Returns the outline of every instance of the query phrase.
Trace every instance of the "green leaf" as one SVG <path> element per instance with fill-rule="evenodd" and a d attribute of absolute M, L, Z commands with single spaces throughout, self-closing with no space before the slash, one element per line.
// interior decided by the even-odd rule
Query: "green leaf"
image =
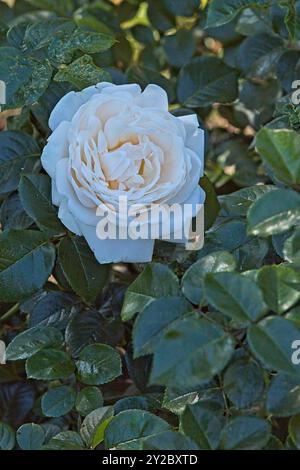
<path fill-rule="evenodd" d="M 151 28 L 147 26 L 139 24 L 136 24 L 131 30 L 131 32 L 135 40 L 143 44 L 148 45 L 153 44 L 154 40 L 153 32 Z"/>
<path fill-rule="evenodd" d="M 300 449 L 300 414 L 299 414 L 292 417 L 289 422 L 289 435 L 291 436 L 292 440 L 297 447 L 297 449 Z"/>
<path fill-rule="evenodd" d="M 224 195 L 219 197 L 222 209 L 226 212 L 226 216 L 242 217 L 246 216 L 249 209 L 252 205 L 255 202 L 263 195 L 268 192 L 276 189 L 276 187 L 272 185 L 259 185 L 250 187 L 243 188 L 233 193 Z"/>
<path fill-rule="evenodd" d="M 300 229 L 296 229 L 292 236 L 287 239 L 284 243 L 283 253 L 286 260 L 290 262 L 296 262 L 294 263 L 300 262 Z"/>
<path fill-rule="evenodd" d="M 149 19 L 154 28 L 159 31 L 163 32 L 175 26 L 175 19 L 174 15 L 170 12 L 160 0 L 152 0 L 149 2 L 148 15 Z"/>
<path fill-rule="evenodd" d="M 66 35 L 71 32 L 75 29 L 74 23 L 64 18 L 50 17 L 51 18 L 43 19 L 40 21 L 35 21 L 34 23 L 26 25 L 26 27 L 23 42 L 21 46 L 22 50 L 39 50 L 49 45 L 53 38 L 54 37 L 59 36 L 63 37 L 66 33 Z"/>
<path fill-rule="evenodd" d="M 70 83 L 80 90 L 87 87 L 104 81 L 109 82 L 111 81 L 111 77 L 109 73 L 95 65 L 92 58 L 88 55 L 84 55 L 70 64 L 68 65 L 61 65 L 58 71 L 54 77 L 55 82 L 68 82 Z"/>
<path fill-rule="evenodd" d="M 205 174 L 204 176 L 200 178 L 200 182 L 199 183 L 201 187 L 205 192 L 204 213 L 204 218 L 205 230 L 208 230 L 214 223 L 220 211 L 220 206 L 216 192 L 213 184 Z"/>
<path fill-rule="evenodd" d="M 263 320 L 256 325 L 252 325 L 248 331 L 248 339 L 251 350 L 259 360 L 263 363 L 266 368 L 275 370 L 279 372 L 290 374 L 299 377 L 300 375 L 300 371 L 299 366 L 292 364 L 292 354 L 293 352 L 292 345 L 294 341 L 299 339 L 300 331 L 292 322 L 281 317 L 272 316 Z"/>
<path fill-rule="evenodd" d="M 168 61 L 171 66 L 177 67 L 181 67 L 187 63 L 193 56 L 196 49 L 196 45 L 195 40 L 188 30 L 183 29 L 179 30 L 174 34 L 166 36 L 164 40 L 164 50 Z"/>
<path fill-rule="evenodd" d="M 121 360 L 119 355 L 115 349 L 105 344 L 93 344 L 85 347 L 79 354 L 79 359 L 76 363 L 79 379 L 82 382 L 88 385 L 100 385 L 112 381 L 121 374 Z"/>
<path fill-rule="evenodd" d="M 48 54 L 51 61 L 55 64 L 67 64 L 72 61 L 74 54 L 77 50 L 87 54 L 92 54 L 106 51 L 106 50 L 110 49 L 115 42 L 114 38 L 108 35 L 82 29 L 83 28 L 77 28 L 68 34 L 64 34 L 63 37 L 54 37 L 48 48 Z"/>
<path fill-rule="evenodd" d="M 199 450 L 197 444 L 187 437 L 183 435 L 178 432 L 172 431 L 166 431 L 163 435 L 159 435 L 150 436 L 144 440 L 142 448 L 144 450 L 179 450 L 177 449 L 184 450 Z"/>
<path fill-rule="evenodd" d="M 275 416 L 282 417 L 288 417 L 300 413 L 300 377 L 295 377 L 291 375 L 279 374 L 272 378 L 272 379 L 267 392 L 266 407 L 268 412 Z"/>
<path fill-rule="evenodd" d="M 32 298 L 22 304 L 21 308 L 22 312 L 29 314 L 29 320 L 28 325 L 30 328 L 36 326 L 50 326 L 63 331 L 80 306 L 76 302 L 73 296 L 65 292 L 59 291 L 43 291 L 38 293 Z"/>
<path fill-rule="evenodd" d="M 40 425 L 32 423 L 28 423 L 21 426 L 18 430 L 16 435 L 18 444 L 22 450 L 40 450 L 44 442 L 45 438 L 44 430 Z"/>
<path fill-rule="evenodd" d="M 284 44 L 281 38 L 264 32 L 253 36 L 249 36 L 246 40 L 242 42 L 238 52 L 236 61 L 238 68 L 242 70 L 247 77 L 255 79 L 263 79 L 272 78 L 273 72 L 276 68 L 279 60 L 284 51 L 283 44 Z M 251 88 L 253 94 L 254 90 Z"/>
<path fill-rule="evenodd" d="M 74 389 L 68 386 L 60 386 L 53 388 L 49 389 L 42 397 L 41 402 L 42 411 L 45 416 L 50 417 L 59 417 L 64 415 L 70 412 L 74 406 L 75 402 L 76 395 Z"/>
<path fill-rule="evenodd" d="M 70 12 L 73 6 L 72 0 L 65 0 L 63 3 L 59 0 L 25 0 L 29 3 L 36 8 L 55 12 L 61 15 L 65 15 Z"/>
<path fill-rule="evenodd" d="M 262 237 L 266 237 L 284 232 L 290 229 L 294 225 L 298 223 L 300 219 L 300 195 L 294 191 L 289 189 L 276 189 L 278 190 L 268 192 L 261 196 L 250 208 L 248 214 L 248 232 Z"/>
<path fill-rule="evenodd" d="M 225 450 L 258 450 L 266 445 L 270 437 L 271 426 L 267 421 L 259 418 L 248 416 L 241 416 L 233 419 L 226 425 L 222 432 L 221 439 L 221 448 Z"/>
<path fill-rule="evenodd" d="M 226 251 L 217 251 L 219 252 L 212 253 L 202 258 L 192 265 L 185 273 L 182 279 L 182 289 L 183 293 L 189 301 L 196 305 L 200 304 L 205 300 L 204 295 L 204 278 L 207 273 L 211 273 L 227 271 L 234 271 L 236 267 L 236 262 L 234 257 Z"/>
<path fill-rule="evenodd" d="M 219 445 L 221 429 L 221 422 L 217 415 L 210 410 L 205 408 L 201 403 L 199 403 L 192 405 L 187 405 L 180 419 L 180 428 L 183 433 L 197 443 L 200 449 L 209 450 L 217 449 Z"/>
<path fill-rule="evenodd" d="M 24 133 L 16 131 L 4 131 L 0 133 L 0 194 L 2 194 L 16 190 L 18 186 L 21 173 L 24 171 L 30 171 L 33 167 L 37 160 L 37 158 L 40 154 L 40 150 L 35 140 L 30 136 Z"/>
<path fill-rule="evenodd" d="M 277 178 L 289 184 L 300 184 L 300 164 L 298 156 L 298 151 L 300 143 L 300 136 L 296 131 L 284 129 L 269 129 L 265 127 L 257 134 L 256 141 L 256 147 L 261 156 L 264 163 L 273 171 Z"/>
<path fill-rule="evenodd" d="M 52 81 L 47 89 L 37 103 L 35 103 L 31 110 L 34 117 L 39 123 L 39 125 L 44 132 L 46 133 L 50 132 L 48 123 L 50 115 L 53 109 L 58 102 L 63 96 L 69 92 L 71 88 L 69 83 L 60 83 Z"/>
<path fill-rule="evenodd" d="M 211 105 L 215 103 L 231 103 L 238 97 L 238 75 L 236 71 L 224 63 L 221 59 L 213 57 L 199 57 L 194 59 L 180 70 L 177 92 L 179 101 L 186 106 L 191 108 L 198 107 L 203 107 Z"/>
<path fill-rule="evenodd" d="M 280 0 L 280 6 L 287 8 L 285 19 L 285 23 L 289 33 L 290 39 L 293 41 L 300 39 L 300 4 L 298 0 Z"/>
<path fill-rule="evenodd" d="M 220 26 L 231 21 L 233 19 L 243 10 L 247 8 L 265 8 L 272 4 L 270 0 L 226 0 L 226 3 L 222 0 L 212 0 L 210 4 L 209 4 L 207 21 L 206 24 L 206 28 Z"/>
<path fill-rule="evenodd" d="M 77 396 L 75 405 L 76 409 L 80 415 L 85 417 L 93 411 L 103 406 L 103 397 L 100 389 L 94 386 L 89 386 L 91 387 L 86 387 L 81 390 L 80 391 Z"/>
<path fill-rule="evenodd" d="M 133 65 L 128 68 L 126 75 L 127 75 L 127 79 L 129 83 L 137 83 L 143 88 L 152 83 L 157 85 L 163 88 L 167 92 L 168 96 L 170 102 L 173 102 L 175 98 L 174 82 L 160 74 L 159 72 L 148 67 Z"/>
<path fill-rule="evenodd" d="M 23 174 L 21 177 L 19 187 L 19 193 L 22 204 L 27 213 L 35 222 L 40 229 L 54 235 L 63 233 L 65 230 L 57 216 L 57 211 L 51 202 L 51 181 L 49 177 L 45 175 L 27 174 Z"/>
<path fill-rule="evenodd" d="M 193 13 L 194 15 L 196 9 L 199 9 L 199 1 L 197 0 L 185 0 L 183 4 L 181 0 L 162 0 L 162 4 L 164 5 L 166 9 L 175 15 L 180 16 L 188 17 L 189 16 L 193 16 Z"/>
<path fill-rule="evenodd" d="M 300 299 L 300 292 L 299 292 L 291 286 L 300 282 L 300 278 L 296 271 L 291 268 L 287 265 L 272 265 L 261 268 L 257 277 L 257 281 L 263 293 L 264 301 L 270 308 L 270 309 L 279 314 L 283 313 L 295 304 Z"/>
<path fill-rule="evenodd" d="M 236 321 L 245 324 L 258 319 L 265 313 L 266 307 L 264 303 L 262 294 L 258 286 L 250 279 L 238 273 L 224 272 L 206 274 L 204 281 L 204 288 L 205 296 L 209 304 L 224 314 L 232 318 Z"/>
<path fill-rule="evenodd" d="M 0 79 L 6 82 L 6 108 L 17 108 L 32 105 L 44 92 L 48 86 L 52 75 L 52 68 L 47 60 L 41 61 L 24 55 L 17 49 L 13 47 L 2 47 L 0 50 Z"/>
<path fill-rule="evenodd" d="M 12 450 L 15 444 L 15 436 L 14 432 L 10 426 L 4 423 L 0 422 L 0 450 Z"/>
<path fill-rule="evenodd" d="M 199 393 L 196 391 L 181 390 L 166 388 L 163 399 L 162 407 L 177 415 L 181 415 L 185 409 L 188 404 L 192 405 L 198 402 L 199 398 Z"/>
<path fill-rule="evenodd" d="M 12 302 L 23 298 L 32 294 L 38 290 L 44 285 L 52 271 L 55 259 L 55 249 L 53 245 L 48 242 L 48 237 L 40 232 L 34 231 L 8 230 L 0 234 L 0 297 L 2 301 Z"/>
<path fill-rule="evenodd" d="M 17 381 L 9 383 L 0 383 L 0 418 L 15 429 L 19 426 L 24 423 L 35 402 L 36 392 L 34 387 L 31 381 L 20 381 L 20 377 L 18 377 Z M 24 375 L 24 368 L 19 365 L 19 371 Z M 0 367 L 7 369 L 10 365 L 4 365 Z"/>
<path fill-rule="evenodd" d="M 85 300 L 88 302 L 93 302 L 101 292 L 108 279 L 109 272 L 110 268 L 109 265 L 102 265 L 95 259 L 94 255 L 88 246 L 83 237 L 66 237 L 60 242 L 58 251 L 59 261 L 65 276 L 74 291 Z"/>
<path fill-rule="evenodd" d="M 178 322 L 176 321 L 192 312 L 192 307 L 185 299 L 178 297 L 172 298 L 163 298 L 154 300 L 144 308 L 135 321 L 133 333 L 133 341 L 135 357 L 153 353 L 160 340 L 165 334 L 168 329 Z"/>
<path fill-rule="evenodd" d="M 126 397 L 122 398 L 116 402 L 114 406 L 115 414 L 117 414 L 123 411 L 133 409 L 139 409 L 151 412 L 160 408 L 161 401 L 157 398 L 155 394 L 151 394 L 143 396 L 136 396 Z"/>
<path fill-rule="evenodd" d="M 111 406 L 107 406 L 96 409 L 87 415 L 84 420 L 80 429 L 80 433 L 83 439 L 87 446 L 94 448 L 103 441 L 104 437 L 105 430 L 109 423 L 112 419 L 114 414 L 114 408 Z"/>
<path fill-rule="evenodd" d="M 105 431 L 105 445 L 106 449 L 131 450 L 142 450 L 144 442 L 146 441 L 148 437 L 159 436 L 162 440 L 165 432 L 171 430 L 170 425 L 160 418 L 148 412 L 140 410 L 128 410 L 120 413 L 111 420 Z"/>
<path fill-rule="evenodd" d="M 227 364 L 233 352 L 234 345 L 232 338 L 219 327 L 206 320 L 198 318 L 196 317 L 184 317 L 173 326 L 168 329 L 156 347 L 153 362 L 150 380 L 150 384 L 158 384 L 175 387 L 180 387 L 183 383 L 188 387 L 196 386 L 211 379 L 217 374 L 222 371 Z"/>
<path fill-rule="evenodd" d="M 264 379 L 261 368 L 254 362 L 240 359 L 229 366 L 224 375 L 224 383 L 223 388 L 225 393 L 236 408 L 241 409 L 249 407 L 260 400 L 264 391 Z"/>
<path fill-rule="evenodd" d="M 271 435 L 268 442 L 264 447 L 263 450 L 284 450 L 284 448 L 283 444 L 276 436 L 272 435 Z"/>
<path fill-rule="evenodd" d="M 16 336 L 14 338 L 8 346 L 6 350 L 6 356 L 7 360 L 15 360 L 26 359 L 32 356 L 39 351 L 48 347 L 60 347 L 63 342 L 63 338 L 61 332 L 53 327 L 45 326 L 36 326 L 20 333 Z"/>
<path fill-rule="evenodd" d="M 69 322 L 66 329 L 65 338 L 67 346 L 72 356 L 77 358 L 82 349 L 89 344 L 98 343 L 108 344 L 114 347 L 123 338 L 124 330 L 124 326 L 120 319 L 113 316 L 104 315 L 101 312 L 94 308 L 88 309 L 80 309 Z"/>
<path fill-rule="evenodd" d="M 208 233 L 206 237 L 206 242 L 203 249 L 199 253 L 199 258 L 211 252 L 223 250 L 226 250 L 232 253 L 237 260 L 239 269 L 244 270 L 254 269 L 261 266 L 263 260 L 268 252 L 269 246 L 268 242 L 248 235 L 246 229 L 246 221 L 239 218 L 226 218 L 225 216 L 224 221 L 220 220 L 220 223 L 216 224 Z"/>
<path fill-rule="evenodd" d="M 143 310 L 144 307 L 150 303 L 153 299 L 163 297 L 176 297 L 179 293 L 179 281 L 175 274 L 165 265 L 158 263 L 149 263 L 144 270 L 129 287 L 126 293 L 121 315 L 123 320 L 126 321 L 130 320 L 135 314 Z"/>
<path fill-rule="evenodd" d="M 296 325 L 296 326 L 300 327 L 300 308 L 299 306 L 295 306 L 295 307 L 289 310 L 285 317 L 286 318 L 291 321 L 295 323 Z"/>
<path fill-rule="evenodd" d="M 80 450 L 84 449 L 84 444 L 80 436 L 77 432 L 71 431 L 63 431 L 52 437 L 47 445 L 42 448 L 48 450 Z"/>
<path fill-rule="evenodd" d="M 18 194 L 14 193 L 6 198 L 2 204 L 0 211 L 0 219 L 1 225 L 4 230 L 9 229 L 14 229 L 19 230 L 26 229 L 32 225 L 33 221 L 27 214 L 24 209 L 22 205 Z"/>
<path fill-rule="evenodd" d="M 65 379 L 69 377 L 74 371 L 74 365 L 72 361 L 68 355 L 63 351 L 58 350 L 49 348 L 40 351 L 31 357 L 27 359 L 26 364 L 26 372 L 28 378 L 33 378 L 39 380 L 48 380 Z"/>

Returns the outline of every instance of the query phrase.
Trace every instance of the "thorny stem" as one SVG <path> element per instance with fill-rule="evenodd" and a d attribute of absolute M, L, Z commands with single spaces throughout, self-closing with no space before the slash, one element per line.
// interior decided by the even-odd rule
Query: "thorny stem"
<path fill-rule="evenodd" d="M 19 309 L 21 304 L 17 303 L 9 309 L 0 319 L 0 323 L 3 323 L 14 315 Z"/>

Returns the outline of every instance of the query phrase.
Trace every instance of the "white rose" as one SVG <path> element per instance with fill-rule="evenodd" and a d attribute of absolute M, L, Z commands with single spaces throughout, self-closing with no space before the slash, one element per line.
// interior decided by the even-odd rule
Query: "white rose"
<path fill-rule="evenodd" d="M 146 262 L 152 259 L 154 240 L 110 239 L 102 240 L 97 237 L 96 228 L 100 218 L 96 213 L 98 205 L 115 206 L 119 197 L 126 194 L 129 204 L 191 204 L 195 207 L 204 201 L 204 193 L 198 185 L 199 180 L 203 173 L 204 135 L 198 124 L 196 115 L 176 117 L 169 113 L 167 93 L 157 85 L 150 85 L 142 92 L 139 85 L 114 85 L 110 83 L 101 83 L 78 92 L 70 92 L 59 101 L 52 112 L 49 122 L 52 133 L 42 155 L 42 165 L 52 180 L 52 202 L 59 207 L 58 215 L 62 222 L 71 232 L 84 237 L 100 263 L 121 262 Z"/>

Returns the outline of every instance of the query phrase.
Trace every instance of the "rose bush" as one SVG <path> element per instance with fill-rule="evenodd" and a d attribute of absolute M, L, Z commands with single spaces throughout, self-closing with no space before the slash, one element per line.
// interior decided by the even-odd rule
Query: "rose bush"
<path fill-rule="evenodd" d="M 158 85 L 148 85 L 143 92 L 138 84 L 119 86 L 104 82 L 78 92 L 71 92 L 62 98 L 51 113 L 49 123 L 52 133 L 43 151 L 41 159 L 44 168 L 52 179 L 52 202 L 59 207 L 58 215 L 64 225 L 75 234 L 84 236 L 98 261 L 102 263 L 119 262 L 151 262 L 155 240 L 124 240 L 114 239 L 100 240 L 95 232 L 98 221 L 97 210 L 101 205 L 111 211 L 118 208 L 120 196 L 127 196 L 128 205 L 139 204 L 149 207 L 153 204 L 190 204 L 194 207 L 193 215 L 196 216 L 196 204 L 204 203 L 204 195 L 198 183 L 203 174 L 204 152 L 204 133 L 199 127 L 196 114 L 176 117 L 169 113 L 167 93 Z"/>

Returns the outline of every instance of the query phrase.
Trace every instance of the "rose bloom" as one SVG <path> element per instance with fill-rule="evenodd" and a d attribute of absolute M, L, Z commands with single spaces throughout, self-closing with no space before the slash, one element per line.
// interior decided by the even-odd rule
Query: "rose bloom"
<path fill-rule="evenodd" d="M 152 204 L 192 204 L 194 217 L 197 205 L 204 203 L 204 193 L 198 184 L 199 180 L 203 173 L 204 141 L 204 133 L 199 127 L 196 114 L 176 117 L 168 111 L 168 100 L 166 92 L 157 85 L 148 85 L 143 92 L 138 84 L 118 85 L 104 82 L 77 92 L 70 92 L 59 101 L 51 113 L 49 123 L 52 133 L 42 155 L 42 165 L 52 180 L 52 203 L 59 207 L 58 215 L 62 222 L 71 232 L 84 237 L 100 263 L 121 262 L 146 262 L 152 259 L 154 239 L 98 239 L 96 231 L 100 216 L 96 214 L 98 206 L 117 207 L 120 196 L 126 196 L 129 204 L 141 204 L 148 208 Z"/>

